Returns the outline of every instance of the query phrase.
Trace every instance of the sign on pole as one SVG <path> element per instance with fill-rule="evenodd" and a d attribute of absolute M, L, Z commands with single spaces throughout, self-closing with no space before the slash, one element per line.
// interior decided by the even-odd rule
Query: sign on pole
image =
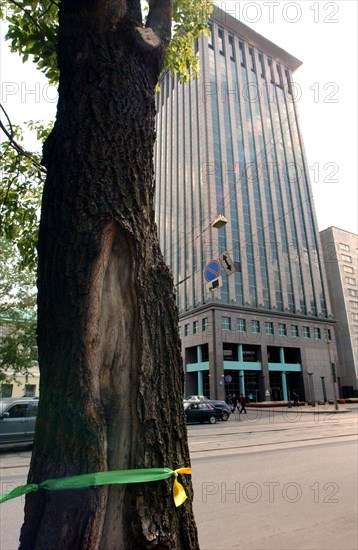
<path fill-rule="evenodd" d="M 204 271 L 204 276 L 207 282 L 210 282 L 216 279 L 220 276 L 220 264 L 218 260 L 212 260 L 206 264 Z"/>
<path fill-rule="evenodd" d="M 226 251 L 220 255 L 220 260 L 228 276 L 232 275 L 236 270 L 234 263 L 231 258 L 228 252 Z"/>
<path fill-rule="evenodd" d="M 223 285 L 222 277 L 221 276 L 207 283 L 206 284 L 206 293 L 208 294 L 218 288 L 222 287 Z"/>

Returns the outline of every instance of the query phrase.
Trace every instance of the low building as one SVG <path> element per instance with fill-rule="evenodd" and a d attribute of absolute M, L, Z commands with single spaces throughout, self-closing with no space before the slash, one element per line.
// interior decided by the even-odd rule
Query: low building
<path fill-rule="evenodd" d="M 358 235 L 335 227 L 330 227 L 320 233 L 324 259 L 333 314 L 337 321 L 336 335 L 338 356 L 337 373 L 342 395 L 344 397 L 358 396 Z"/>

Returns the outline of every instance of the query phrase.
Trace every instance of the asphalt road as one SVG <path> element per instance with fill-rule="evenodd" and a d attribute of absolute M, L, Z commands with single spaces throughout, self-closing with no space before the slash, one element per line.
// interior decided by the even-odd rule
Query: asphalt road
<path fill-rule="evenodd" d="M 294 422 L 294 416 L 279 413 L 264 415 L 258 419 L 249 411 L 248 419 L 238 422 L 232 418 L 224 426 L 189 426 L 189 434 L 195 494 L 194 507 L 199 533 L 201 550 L 265 549 L 288 550 L 309 549 L 324 550 L 337 549 L 352 550 L 358 548 L 357 518 L 357 410 L 346 415 L 303 415 Z"/>
<path fill-rule="evenodd" d="M 267 549 L 298 550 L 302 549 L 327 550 L 333 549 L 358 550 L 357 519 L 357 409 L 352 409 L 349 413 L 336 415 L 330 413 L 318 415 L 280 412 L 249 412 L 248 416 L 232 416 L 228 422 L 214 425 L 189 425 L 188 430 L 193 473 L 195 515 L 198 527 L 201 550 Z M 23 503 L 20 498 L 0 505 L 0 550 L 16 550 L 19 530 L 22 522 Z M 9 490 L 17 484 L 25 482 L 30 456 L 30 451 L 0 452 L 1 493 Z"/>

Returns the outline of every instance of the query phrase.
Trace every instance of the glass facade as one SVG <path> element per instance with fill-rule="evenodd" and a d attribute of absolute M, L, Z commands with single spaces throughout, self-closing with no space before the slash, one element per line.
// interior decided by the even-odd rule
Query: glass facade
<path fill-rule="evenodd" d="M 311 195 L 308 171 L 297 114 L 290 58 L 277 57 L 240 35 L 240 23 L 237 24 L 238 33 L 213 19 L 210 38 L 202 35 L 196 44 L 201 63 L 201 77 L 186 84 L 180 83 L 178 78 L 164 74 L 160 83 L 160 92 L 157 96 L 157 139 L 155 148 L 156 192 L 156 217 L 162 250 L 174 274 L 179 312 L 184 313 L 213 299 L 212 293 L 207 294 L 203 274 L 207 262 L 228 251 L 233 261 L 240 262 L 241 269 L 229 276 L 221 269 L 223 286 L 215 291 L 215 301 L 219 303 L 285 313 L 327 318 L 330 314 L 326 303 L 327 287 L 321 263 L 322 256 Z M 219 230 L 212 229 L 211 223 L 217 214 L 223 214 L 229 222 Z"/>

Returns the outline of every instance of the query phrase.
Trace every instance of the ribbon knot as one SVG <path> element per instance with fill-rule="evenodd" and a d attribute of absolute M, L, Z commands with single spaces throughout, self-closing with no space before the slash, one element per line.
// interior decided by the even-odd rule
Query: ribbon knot
<path fill-rule="evenodd" d="M 185 474 L 183 475 L 191 474 L 191 468 L 180 468 L 178 469 L 173 471 L 174 482 L 173 487 L 173 495 L 175 506 L 178 507 L 182 504 L 184 503 L 187 498 L 186 492 L 185 491 L 183 487 L 178 481 L 178 474 Z"/>

